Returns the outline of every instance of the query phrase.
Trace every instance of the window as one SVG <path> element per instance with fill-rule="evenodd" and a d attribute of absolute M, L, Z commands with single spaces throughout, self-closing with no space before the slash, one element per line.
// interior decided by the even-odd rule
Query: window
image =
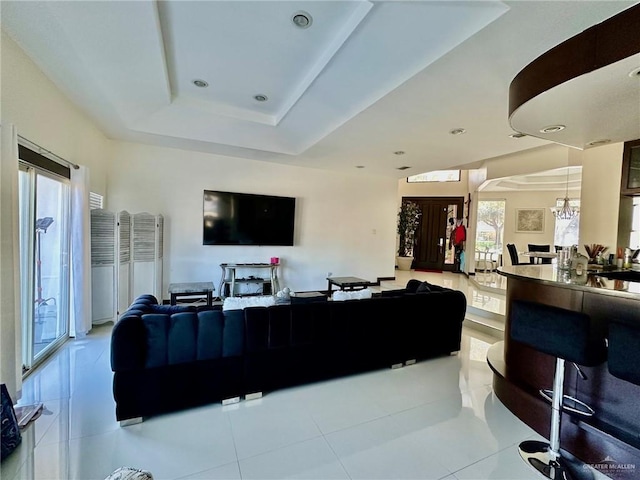
<path fill-rule="evenodd" d="M 104 197 L 102 195 L 92 192 L 90 192 L 89 197 L 89 205 L 90 209 L 102 209 L 103 207 L 103 201 Z"/>
<path fill-rule="evenodd" d="M 476 249 L 480 251 L 487 251 L 497 253 L 502 252 L 503 244 L 504 220 L 505 216 L 506 200 L 501 199 L 497 200 L 479 200 L 478 205 L 478 218 L 476 232 Z"/>
<path fill-rule="evenodd" d="M 570 199 L 570 206 L 577 209 L 577 214 L 570 219 L 563 219 L 555 218 L 554 239 L 554 246 L 570 246 L 578 244 L 579 234 L 579 222 L 580 216 L 579 212 L 580 204 L 580 199 Z M 564 199 L 556 199 L 556 208 L 561 208 L 564 202 Z"/>
<path fill-rule="evenodd" d="M 460 170 L 439 170 L 415 175 L 407 177 L 407 182 L 410 183 L 433 182 L 456 182 L 460 181 Z"/>

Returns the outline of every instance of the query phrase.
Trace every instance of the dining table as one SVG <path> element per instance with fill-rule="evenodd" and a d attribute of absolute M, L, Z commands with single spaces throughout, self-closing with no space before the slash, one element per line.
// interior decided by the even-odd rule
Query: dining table
<path fill-rule="evenodd" d="M 557 258 L 557 253 L 551 252 L 525 251 L 520 253 L 521 255 L 531 257 L 529 258 L 534 258 L 534 264 L 542 264 L 542 259 L 553 259 Z"/>

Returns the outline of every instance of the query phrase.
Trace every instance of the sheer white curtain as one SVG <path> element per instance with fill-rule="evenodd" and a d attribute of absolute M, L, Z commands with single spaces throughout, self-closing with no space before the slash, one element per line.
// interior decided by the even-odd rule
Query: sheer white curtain
<path fill-rule="evenodd" d="M 20 297 L 19 241 L 18 162 L 18 143 L 17 128 L 12 124 L 6 124 L 1 127 L 0 176 L 0 330 L 0 383 L 5 383 L 12 399 L 15 403 L 20 397 L 22 386 L 22 363 Z"/>
<path fill-rule="evenodd" d="M 89 199 L 90 189 L 88 168 L 80 165 L 78 169 L 71 168 L 71 261 L 72 265 L 71 272 L 71 321 L 70 332 L 71 336 L 81 337 L 90 331 L 92 323 L 91 292 L 91 261 L 90 238 L 90 214 Z"/>

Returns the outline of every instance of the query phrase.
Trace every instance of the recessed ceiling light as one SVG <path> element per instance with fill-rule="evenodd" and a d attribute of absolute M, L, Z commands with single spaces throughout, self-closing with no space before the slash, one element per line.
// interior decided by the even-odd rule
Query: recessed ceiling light
<path fill-rule="evenodd" d="M 590 146 L 594 146 L 606 144 L 611 142 L 611 140 L 609 139 L 602 139 L 600 140 L 592 141 L 587 144 Z"/>
<path fill-rule="evenodd" d="M 392 153 L 394 153 L 394 155 L 404 155 L 405 153 L 405 151 L 396 151 Z"/>
<path fill-rule="evenodd" d="M 254 96 L 254 99 L 260 102 L 264 102 L 268 100 L 268 98 L 266 95 L 262 94 L 258 94 Z"/>
<path fill-rule="evenodd" d="M 397 167 L 398 170 L 404 170 L 412 168 L 409 166 L 400 166 L 402 167 Z"/>
<path fill-rule="evenodd" d="M 634 69 L 627 75 L 632 78 L 640 78 L 640 67 L 638 67 Z"/>
<path fill-rule="evenodd" d="M 451 130 L 449 133 L 452 135 L 460 135 L 466 133 L 466 130 L 463 128 L 458 128 Z"/>
<path fill-rule="evenodd" d="M 194 84 L 194 85 L 200 88 L 204 88 L 208 87 L 209 84 L 205 81 L 200 79 L 196 79 L 191 82 Z"/>
<path fill-rule="evenodd" d="M 366 167 L 362 165 L 358 165 L 354 168 L 360 169 L 364 169 Z"/>
<path fill-rule="evenodd" d="M 553 133 L 558 132 L 565 129 L 565 125 L 561 125 L 559 124 L 557 125 L 552 125 L 545 127 L 541 129 L 540 130 L 541 133 Z"/>
<path fill-rule="evenodd" d="M 303 11 L 299 11 L 294 13 L 291 20 L 295 26 L 300 28 L 305 29 L 310 27 L 313 21 L 312 16 L 308 13 Z"/>
<path fill-rule="evenodd" d="M 509 135 L 510 138 L 518 139 L 527 136 L 526 134 L 518 132 L 517 132 Z"/>

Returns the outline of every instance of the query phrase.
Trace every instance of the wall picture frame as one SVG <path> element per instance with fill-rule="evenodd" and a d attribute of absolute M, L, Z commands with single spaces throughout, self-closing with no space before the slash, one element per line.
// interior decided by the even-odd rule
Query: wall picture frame
<path fill-rule="evenodd" d="M 545 210 L 542 208 L 527 208 L 525 209 L 516 209 L 516 233 L 544 233 Z"/>

